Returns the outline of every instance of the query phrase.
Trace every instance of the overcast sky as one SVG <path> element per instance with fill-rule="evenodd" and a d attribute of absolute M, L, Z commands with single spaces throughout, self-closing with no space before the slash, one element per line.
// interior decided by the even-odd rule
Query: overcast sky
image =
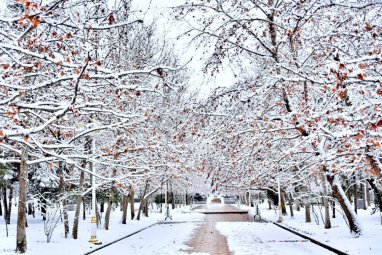
<path fill-rule="evenodd" d="M 231 70 L 226 67 L 217 76 L 212 79 L 210 75 L 204 76 L 202 69 L 204 65 L 205 57 L 203 54 L 203 49 L 197 49 L 195 45 L 190 45 L 185 38 L 177 40 L 176 37 L 184 32 L 185 28 L 185 25 L 181 23 L 175 24 L 169 21 L 172 15 L 171 8 L 180 4 L 185 0 L 134 0 L 134 8 L 141 9 L 145 15 L 145 23 L 149 24 L 155 18 L 159 21 L 158 28 L 160 32 L 166 35 L 167 39 L 174 43 L 177 51 L 183 62 L 186 62 L 192 59 L 189 65 L 191 70 L 191 88 L 201 92 L 203 97 L 207 95 L 211 90 L 217 87 L 226 87 L 232 85 L 234 81 L 234 78 Z"/>

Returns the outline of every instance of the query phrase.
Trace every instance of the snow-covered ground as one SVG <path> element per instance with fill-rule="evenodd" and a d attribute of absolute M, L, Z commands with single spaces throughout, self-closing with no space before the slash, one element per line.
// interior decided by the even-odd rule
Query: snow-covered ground
<path fill-rule="evenodd" d="M 51 242 L 47 244 L 43 224 L 42 217 L 36 213 L 35 219 L 31 215 L 27 215 L 28 227 L 26 231 L 27 239 L 27 254 L 30 255 L 72 255 L 83 254 L 100 246 L 89 243 L 90 235 L 90 214 L 87 214 L 87 220 L 82 220 L 82 211 L 80 215 L 78 240 L 74 240 L 71 235 L 67 238 L 64 237 L 64 228 L 62 222 L 58 225 L 53 234 Z M 102 226 L 97 230 L 97 238 L 103 245 L 160 221 L 164 219 L 164 214 L 157 212 L 150 213 L 149 217 L 141 217 L 141 221 L 133 220 L 128 220 L 126 225 L 121 224 L 121 219 L 122 213 L 118 208 L 111 212 L 110 226 L 110 230 L 104 230 Z M 4 218 L 0 217 L 0 255 L 15 254 L 16 237 L 17 207 L 12 208 L 11 223 L 8 227 L 9 229 L 9 235 L 7 238 L 5 229 Z M 199 221 L 203 220 L 204 215 L 197 213 L 192 213 L 187 209 L 177 209 L 171 212 L 174 221 Z M 141 239 L 141 242 L 137 242 L 134 249 L 138 251 L 143 247 L 146 247 L 146 240 Z M 175 232 L 169 231 L 158 235 L 158 240 L 164 239 L 169 237 Z M 69 216 L 70 231 L 71 230 L 73 221 L 74 211 L 70 211 Z M 173 247 L 178 250 L 185 248 L 179 240 L 178 247 L 172 242 Z M 189 226 L 185 225 L 189 230 L 187 235 L 191 235 L 193 229 Z M 182 238 L 186 240 L 190 237 L 183 233 Z M 158 229 L 159 233 L 164 229 L 159 227 Z M 142 253 L 129 253 L 132 254 L 144 254 Z M 173 239 L 180 235 L 176 234 Z M 148 254 L 156 254 L 154 253 L 145 253 Z"/>
<path fill-rule="evenodd" d="M 297 254 L 330 254 L 325 250 L 272 224 L 268 224 L 252 222 L 217 222 L 216 227 L 227 239 L 229 249 L 237 255 L 274 254 L 292 255 Z M 195 229 L 200 225 L 204 218 L 204 214 L 193 212 L 186 208 L 182 209 L 171 210 L 173 221 L 166 224 L 159 224 L 110 246 L 95 253 L 95 255 L 108 254 L 135 254 L 139 255 L 162 254 L 189 254 L 190 248 L 185 243 L 190 240 Z M 304 210 L 299 212 L 295 211 L 295 217 L 285 216 L 282 224 L 338 249 L 353 255 L 377 255 L 382 254 L 382 243 L 380 242 L 382 230 L 379 213 L 370 216 L 370 211 L 359 210 L 358 215 L 363 226 L 364 234 L 357 238 L 352 236 L 341 214 L 337 213 L 337 218 L 332 219 L 332 229 L 324 229 L 322 222 L 318 226 L 312 217 L 313 222 L 308 224 L 304 223 Z M 28 216 L 27 238 L 28 242 L 28 255 L 44 254 L 49 255 L 80 255 L 99 247 L 88 242 L 90 235 L 90 215 L 87 214 L 87 219 L 83 220 L 81 215 L 78 240 L 73 240 L 71 236 L 65 240 L 63 233 L 63 226 L 61 222 L 57 227 L 53 235 L 51 243 L 47 243 L 43 228 L 42 217 L 36 213 L 36 218 Z M 100 227 L 97 231 L 97 237 L 103 245 L 160 221 L 164 220 L 164 213 L 152 212 L 148 218 L 142 217 L 142 221 L 128 220 L 126 225 L 121 224 L 121 212 L 118 207 L 111 214 L 110 230 L 106 231 Z M 16 229 L 16 208 L 13 208 L 11 223 L 9 227 L 9 237 L 6 237 L 4 219 L 0 216 L 0 254 L 8 255 L 14 254 Z M 261 216 L 269 220 L 276 221 L 278 216 L 274 210 L 267 210 L 267 204 L 263 202 L 260 206 Z M 254 215 L 255 209 L 241 205 L 241 209 L 250 209 L 250 213 Z M 70 228 L 72 225 L 74 212 L 70 212 Z"/>
<path fill-rule="evenodd" d="M 305 212 L 303 208 L 299 211 L 294 210 L 294 218 L 292 218 L 288 215 L 283 218 L 283 225 L 293 229 L 314 239 L 324 243 L 339 250 L 343 251 L 352 255 L 364 254 L 371 255 L 378 255 L 382 254 L 382 242 L 380 241 L 382 237 L 382 227 L 379 212 L 371 215 L 371 207 L 367 210 L 358 209 L 358 216 L 363 228 L 363 234 L 359 237 L 354 237 L 350 232 L 343 217 L 339 211 L 336 212 L 336 218 L 331 218 L 332 229 L 324 229 L 324 226 L 317 208 L 315 207 L 320 219 L 319 225 L 317 225 L 312 214 L 312 223 L 305 223 Z M 273 221 L 277 221 L 278 216 L 275 210 L 269 210 L 267 202 L 260 205 L 260 213 L 263 218 Z M 253 216 L 255 213 L 255 208 L 250 208 L 250 212 Z M 247 206 L 241 206 L 242 209 L 249 209 Z M 288 214 L 289 212 L 289 208 L 287 208 Z"/>
<path fill-rule="evenodd" d="M 295 255 L 293 254 L 304 255 L 328 255 L 333 253 L 314 244 L 274 225 L 267 223 L 245 222 L 235 222 L 234 224 L 231 222 L 217 222 L 217 228 L 221 233 L 227 237 L 228 246 L 234 254 L 247 255 L 263 255 L 286 254 Z"/>

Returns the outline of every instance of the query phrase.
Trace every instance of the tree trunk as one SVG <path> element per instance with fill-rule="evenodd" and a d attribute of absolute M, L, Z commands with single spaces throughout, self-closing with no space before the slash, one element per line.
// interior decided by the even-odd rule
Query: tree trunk
<path fill-rule="evenodd" d="M 361 183 L 362 191 L 363 201 L 364 201 L 363 205 L 363 209 L 366 210 L 367 210 L 367 184 L 365 181 L 362 185 Z"/>
<path fill-rule="evenodd" d="M 296 206 L 296 211 L 300 211 L 300 200 L 298 199 L 295 200 Z"/>
<path fill-rule="evenodd" d="M 370 196 L 369 189 L 369 185 L 367 181 L 365 183 L 366 201 L 367 205 L 369 208 L 371 205 Z"/>
<path fill-rule="evenodd" d="M 290 212 L 292 219 L 294 217 L 293 206 L 292 200 L 292 196 L 290 193 L 289 198 L 289 206 Z"/>
<path fill-rule="evenodd" d="M 7 190 L 6 186 L 4 187 L 3 188 L 3 198 L 4 212 L 4 216 L 6 224 L 10 224 L 10 216 L 8 208 L 7 197 Z"/>
<path fill-rule="evenodd" d="M 143 194 L 142 193 L 140 204 L 138 211 L 137 220 L 141 220 L 140 219 L 141 212 L 145 201 L 145 199 L 144 199 L 148 189 L 149 182 L 147 180 L 146 182 Z"/>
<path fill-rule="evenodd" d="M 109 230 L 110 216 L 113 202 L 115 194 L 115 191 L 114 182 L 112 182 L 112 186 L 110 190 L 110 194 L 108 202 L 108 206 L 106 210 L 105 218 L 104 227 L 106 230 Z M 116 174 L 116 169 L 113 169 L 112 177 L 114 177 Z"/>
<path fill-rule="evenodd" d="M 134 189 L 132 188 L 131 187 L 129 196 L 130 200 L 130 206 L 131 216 L 131 220 L 133 220 L 135 216 L 135 208 L 134 193 Z"/>
<path fill-rule="evenodd" d="M 25 253 L 27 249 L 26 228 L 26 205 L 27 183 L 27 153 L 24 147 L 22 150 L 20 166 L 19 181 L 19 197 L 18 208 L 17 231 L 16 253 Z"/>
<path fill-rule="evenodd" d="M 10 220 L 11 216 L 12 208 L 13 190 L 13 185 L 11 184 L 10 183 L 9 188 L 8 202 L 7 213 L 7 220 L 8 224 L 10 224 Z"/>
<path fill-rule="evenodd" d="M 349 224 L 349 227 L 350 231 L 356 235 L 360 235 L 362 231 L 361 232 L 361 227 L 356 215 L 352 209 L 351 206 L 350 202 L 342 188 L 337 179 L 337 176 L 333 176 L 327 175 L 327 179 L 332 189 L 333 195 L 338 201 L 341 206 L 341 207 L 344 212 Z"/>
<path fill-rule="evenodd" d="M 353 195 L 354 197 L 354 210 L 357 215 L 358 212 L 358 192 L 357 177 L 355 173 L 353 173 L 354 181 Z"/>
<path fill-rule="evenodd" d="M 306 223 L 310 223 L 311 221 L 311 211 L 310 202 L 306 202 L 305 205 L 305 221 Z"/>
<path fill-rule="evenodd" d="M 122 205 L 121 203 L 122 207 L 122 212 L 123 210 L 122 217 L 122 224 L 126 224 L 127 213 L 128 201 L 128 196 L 124 195 L 123 194 Z"/>
<path fill-rule="evenodd" d="M 47 220 L 46 219 L 47 203 L 46 199 L 43 196 L 41 199 L 41 213 L 43 217 L 43 221 Z M 45 191 L 44 192 L 45 194 Z"/>
<path fill-rule="evenodd" d="M 333 200 L 332 205 L 332 218 L 336 218 L 336 213 L 335 206 L 336 204 Z"/>
<path fill-rule="evenodd" d="M 330 229 L 331 227 L 330 215 L 329 210 L 329 204 L 327 196 L 328 196 L 327 185 L 327 184 L 324 172 L 320 175 L 321 179 L 322 189 L 323 199 L 324 211 L 325 213 L 324 226 L 325 229 Z"/>
<path fill-rule="evenodd" d="M 149 210 L 148 205 L 148 198 L 146 198 L 145 201 L 145 216 L 148 217 L 149 216 L 148 213 Z"/>
<path fill-rule="evenodd" d="M 82 196 L 82 203 L 83 211 L 82 209 L 83 213 L 83 220 L 86 220 L 86 209 L 85 198 L 86 197 Z"/>
<path fill-rule="evenodd" d="M 374 182 L 374 179 L 367 179 L 367 181 L 372 189 L 373 189 L 374 193 L 375 201 L 376 205 L 374 206 L 378 206 L 381 212 L 382 212 L 382 193 L 378 188 Z"/>
<path fill-rule="evenodd" d="M 77 239 L 78 237 L 78 227 L 80 211 L 81 208 L 82 196 L 84 179 L 84 171 L 81 171 L 79 185 L 79 193 L 82 193 L 78 195 L 77 194 L 76 206 L 75 217 L 74 217 L 72 233 L 73 239 Z M 85 166 L 85 162 L 83 162 L 82 165 L 83 169 Z"/>
<path fill-rule="evenodd" d="M 3 216 L 2 206 L 2 202 L 1 195 L 0 196 L 0 216 Z"/>
<path fill-rule="evenodd" d="M 101 214 L 98 208 L 97 198 L 96 201 L 96 209 L 95 207 L 96 211 L 95 209 L 96 214 L 97 224 L 97 229 L 98 227 L 101 223 Z"/>
<path fill-rule="evenodd" d="M 281 192 L 281 203 L 282 215 L 285 215 L 283 216 L 287 215 L 287 213 L 285 201 L 285 192 Z"/>
<path fill-rule="evenodd" d="M 173 211 L 175 208 L 175 195 L 173 191 L 171 191 L 171 195 L 172 201 L 171 202 Z"/>
<path fill-rule="evenodd" d="M 114 187 L 111 187 L 110 194 L 108 202 L 108 206 L 106 210 L 105 217 L 104 228 L 107 230 L 109 230 L 110 216 L 113 202 L 114 198 Z"/>
<path fill-rule="evenodd" d="M 69 223 L 67 210 L 67 200 L 65 197 L 66 193 L 65 178 L 64 180 L 63 166 L 62 162 L 59 162 L 59 168 L 60 179 L 59 188 L 61 193 L 64 197 L 62 201 L 63 212 L 64 224 L 64 232 L 65 238 L 67 238 L 69 234 Z M 30 207 L 27 214 L 32 214 L 32 211 Z M 31 204 L 32 203 L 28 204 L 31 205 Z"/>
<path fill-rule="evenodd" d="M 100 204 L 100 212 L 103 213 L 104 211 L 104 204 L 103 200 Z"/>
<path fill-rule="evenodd" d="M 28 208 L 27 213 L 28 215 L 32 215 L 33 213 L 33 204 L 32 203 L 28 203 Z"/>

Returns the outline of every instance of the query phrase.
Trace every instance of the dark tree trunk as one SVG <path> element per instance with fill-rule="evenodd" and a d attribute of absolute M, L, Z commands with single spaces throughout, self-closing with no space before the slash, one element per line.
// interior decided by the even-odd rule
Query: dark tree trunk
<path fill-rule="evenodd" d="M 145 216 L 148 217 L 149 216 L 148 213 L 149 210 L 148 205 L 148 198 L 146 198 L 145 201 Z"/>
<path fill-rule="evenodd" d="M 361 233 L 361 228 L 356 220 L 356 214 L 350 210 L 352 210 L 353 209 L 349 206 L 346 205 L 350 204 L 350 203 L 345 193 L 342 188 L 339 184 L 335 179 L 336 178 L 335 176 L 327 175 L 327 179 L 329 183 L 331 186 L 333 195 L 338 201 L 341 206 L 342 210 L 343 210 L 348 221 L 350 231 L 356 234 L 356 235 L 360 235 Z"/>
<path fill-rule="evenodd" d="M 86 209 L 85 198 L 86 197 L 82 196 L 82 203 L 83 211 L 82 209 L 83 213 L 83 220 L 86 220 Z"/>
<path fill-rule="evenodd" d="M 43 197 L 41 200 L 41 212 L 43 219 L 44 222 L 46 220 L 46 216 L 47 202 L 45 198 Z"/>
<path fill-rule="evenodd" d="M 9 189 L 8 202 L 7 213 L 6 217 L 7 217 L 8 224 L 10 224 L 10 222 L 12 207 L 13 191 L 13 185 L 11 185 L 13 184 L 9 185 Z"/>
<path fill-rule="evenodd" d="M 126 224 L 127 215 L 128 201 L 128 196 L 124 195 L 123 194 L 122 204 L 121 202 L 122 210 L 122 224 Z"/>
<path fill-rule="evenodd" d="M 293 206 L 292 200 L 292 196 L 290 194 L 289 199 L 289 206 L 290 212 L 292 219 L 294 217 Z"/>
<path fill-rule="evenodd" d="M 374 179 L 367 179 L 367 181 L 372 189 L 373 189 L 374 193 L 375 201 L 376 203 L 376 207 L 377 205 L 382 213 L 382 192 L 379 190 L 374 181 Z"/>
<path fill-rule="evenodd" d="M 135 207 L 134 194 L 134 190 L 132 187 L 130 190 L 129 199 L 130 197 L 130 202 L 131 220 L 133 220 L 135 216 Z"/>
<path fill-rule="evenodd" d="M 142 193 L 140 204 L 138 211 L 137 220 L 140 220 L 141 213 L 145 202 L 145 198 L 144 200 L 146 194 L 147 194 L 149 183 L 147 180 L 146 182 L 143 194 Z"/>
<path fill-rule="evenodd" d="M 109 230 L 110 216 L 112 207 L 115 194 L 115 187 L 113 186 L 111 187 L 110 191 L 110 194 L 108 202 L 108 205 L 106 211 L 105 217 L 104 228 L 107 230 Z M 115 176 L 115 174 L 112 175 Z M 113 185 L 113 184 L 115 183 L 111 184 Z"/>
<path fill-rule="evenodd" d="M 33 213 L 33 204 L 32 203 L 28 203 L 28 208 L 27 213 L 28 211 L 28 215 L 32 215 Z"/>
<path fill-rule="evenodd" d="M 2 202 L 1 195 L 0 196 L 0 216 L 3 216 L 2 206 Z"/>
<path fill-rule="evenodd" d="M 334 202 L 332 202 L 332 218 L 336 218 L 336 211 L 335 207 L 336 203 Z"/>
<path fill-rule="evenodd" d="M 175 196 L 174 192 L 171 192 L 172 204 L 171 202 L 172 206 L 172 209 L 175 209 Z"/>
<path fill-rule="evenodd" d="M 6 224 L 10 224 L 10 216 L 8 212 L 7 194 L 7 188 L 5 187 L 3 187 L 3 197 L 4 213 L 5 215 L 4 216 Z"/>
<path fill-rule="evenodd" d="M 307 202 L 305 204 L 305 221 L 306 223 L 310 223 L 311 221 L 311 209 L 310 204 L 311 203 Z"/>
<path fill-rule="evenodd" d="M 78 237 L 78 229 L 80 210 L 81 209 L 82 195 L 80 194 L 78 194 L 76 200 L 76 206 L 75 217 L 74 217 L 72 233 L 73 239 L 77 239 Z M 83 191 L 84 175 L 84 171 L 81 171 L 79 183 L 79 191 L 77 192 L 82 193 Z M 83 162 L 82 167 L 85 167 L 85 162 Z"/>
<path fill-rule="evenodd" d="M 22 150 L 20 166 L 19 181 L 19 193 L 18 212 L 17 227 L 17 231 L 16 253 L 25 253 L 27 249 L 26 228 L 26 206 L 27 184 L 27 151 L 23 148 Z"/>
<path fill-rule="evenodd" d="M 282 215 L 285 215 L 283 216 L 287 215 L 287 213 L 285 201 L 285 192 L 281 192 L 281 201 Z"/>
<path fill-rule="evenodd" d="M 100 212 L 103 213 L 104 211 L 104 204 L 103 200 L 100 204 Z"/>

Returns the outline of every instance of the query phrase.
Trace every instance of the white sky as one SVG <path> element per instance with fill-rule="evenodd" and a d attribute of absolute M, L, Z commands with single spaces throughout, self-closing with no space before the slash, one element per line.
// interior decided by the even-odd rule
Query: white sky
<path fill-rule="evenodd" d="M 180 23 L 176 24 L 169 22 L 169 18 L 171 18 L 171 10 L 170 8 L 178 5 L 184 2 L 184 0 L 134 0 L 134 8 L 143 10 L 143 13 L 146 13 L 144 19 L 145 23 L 150 23 L 154 18 L 158 18 L 158 28 L 160 32 L 166 35 L 167 39 L 174 43 L 175 47 L 179 56 L 181 56 L 181 61 L 186 62 L 193 58 L 189 65 L 191 76 L 190 74 L 191 80 L 190 81 L 192 90 L 200 91 L 201 97 L 205 97 L 211 90 L 217 87 L 226 87 L 231 86 L 234 82 L 234 77 L 232 71 L 227 67 L 223 67 L 223 69 L 215 78 L 208 75 L 205 76 L 202 71 L 206 57 L 202 54 L 204 49 L 197 49 L 195 45 L 190 45 L 185 37 L 179 40 L 174 39 L 179 35 L 186 30 L 185 25 Z"/>

